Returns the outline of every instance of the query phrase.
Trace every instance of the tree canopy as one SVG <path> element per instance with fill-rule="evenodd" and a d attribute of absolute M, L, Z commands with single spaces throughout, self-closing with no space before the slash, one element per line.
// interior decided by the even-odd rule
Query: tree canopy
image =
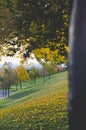
<path fill-rule="evenodd" d="M 35 49 L 40 48 L 47 47 L 54 51 L 57 49 L 59 49 L 61 54 L 61 55 L 65 55 L 67 58 L 67 55 L 65 51 L 64 46 L 67 45 L 68 41 L 68 33 L 69 21 L 69 17 L 70 1 L 68 0 L 1 0 L 0 3 L 0 41 L 8 50 L 7 56 L 8 55 L 13 55 L 18 51 L 20 50 L 22 45 L 25 44 L 23 55 L 25 57 L 29 56 L 28 53 L 29 52 Z M 61 46 L 61 48 L 57 48 L 59 43 Z M 3 52 L 3 46 L 1 46 L 1 52 Z M 63 46 L 63 53 L 61 50 Z"/>

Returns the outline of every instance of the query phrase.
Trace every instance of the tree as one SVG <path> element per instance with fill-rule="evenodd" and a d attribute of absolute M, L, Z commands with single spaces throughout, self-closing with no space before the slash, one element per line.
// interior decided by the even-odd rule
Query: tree
<path fill-rule="evenodd" d="M 2 75 L 3 74 L 0 68 L 0 76 L 1 74 L 0 79 L 0 90 L 2 90 L 2 94 L 4 98 L 6 96 L 5 87 L 6 87 L 4 83 L 4 79 Z"/>
<path fill-rule="evenodd" d="M 34 80 L 34 83 L 36 83 L 37 76 L 38 78 L 39 76 L 39 69 L 38 69 L 34 67 L 32 67 L 29 72 L 29 75 L 30 79 Z"/>
<path fill-rule="evenodd" d="M 1 14 L 0 21 L 2 26 L 1 29 L 1 35 L 3 32 L 3 39 L 5 39 L 5 43 L 4 41 L 3 44 L 8 45 L 9 51 L 4 51 L 8 54 L 6 55 L 14 55 L 21 47 L 22 43 L 27 43 L 27 47 L 23 50 L 24 56 L 28 56 L 28 52 L 29 52 L 37 48 L 45 47 L 49 47 L 53 51 L 57 49 L 57 45 L 62 42 L 61 48 L 63 48 L 62 46 L 67 45 L 68 40 L 68 36 L 69 18 L 69 9 L 70 1 L 68 0 L 40 0 L 42 1 L 38 0 L 39 1 L 33 0 L 35 1 L 30 0 L 24 1 L 26 0 L 11 0 L 5 0 L 3 1 L 1 0 L 1 10 L 0 8 Z M 66 56 L 65 52 L 63 50 L 65 49 L 62 49 L 62 50 Z M 17 36 L 17 40 L 15 41 L 16 40 L 12 40 L 16 38 Z M 7 35 L 5 35 L 7 29 Z M 3 11 L 2 13 L 2 9 L 3 7 Z M 6 25 L 6 29 L 4 29 L 5 27 Z M 10 44 L 11 46 L 11 47 L 9 46 Z M 16 46 L 16 48 L 13 47 Z M 5 22 L 6 20 L 6 24 Z"/>
<path fill-rule="evenodd" d="M 44 64 L 43 65 L 44 70 L 45 68 L 46 73 L 49 77 L 50 79 L 50 75 L 54 73 L 54 68 L 56 67 L 52 64 L 50 63 L 46 63 Z"/>
<path fill-rule="evenodd" d="M 8 96 L 9 97 L 10 92 L 10 88 L 13 83 L 14 85 L 14 81 L 13 76 L 14 72 L 12 68 L 12 64 L 10 63 L 5 62 L 5 63 L 1 69 L 0 70 L 1 75 L 0 78 L 0 84 L 1 88 L 3 91 L 3 97 L 6 96 L 4 97 Z M 15 82 L 16 82 L 16 81 L 15 80 Z"/>
<path fill-rule="evenodd" d="M 50 48 L 42 48 L 40 49 L 38 48 L 32 51 L 35 55 L 38 61 L 41 62 L 41 59 L 44 59 L 45 61 L 46 62 L 51 61 L 52 57 L 52 50 L 51 52 Z"/>
<path fill-rule="evenodd" d="M 20 85 L 21 90 L 22 88 L 22 82 L 28 80 L 29 76 L 27 70 L 23 67 L 25 66 L 19 65 L 21 66 L 16 67 L 15 71 L 16 71 L 19 79 Z"/>
<path fill-rule="evenodd" d="M 11 76 L 12 83 L 16 85 L 16 92 L 17 90 L 17 85 L 19 81 L 19 78 L 17 73 L 15 69 L 14 68 Z"/>
<path fill-rule="evenodd" d="M 55 50 L 53 51 L 49 49 L 51 48 L 46 47 L 48 48 L 43 48 L 39 49 L 39 48 L 32 51 L 35 55 L 38 61 L 42 64 L 42 62 L 46 62 L 45 63 L 51 62 L 53 64 L 57 64 L 55 65 L 63 63 L 67 63 L 67 58 L 68 48 L 65 44 L 61 49 L 61 46 L 62 45 L 58 44 L 58 48 Z M 67 55 L 64 55 L 64 51 L 65 53 Z"/>
<path fill-rule="evenodd" d="M 45 78 L 47 74 L 47 72 L 44 66 L 43 65 L 42 63 L 43 68 L 41 69 L 39 73 L 42 78 L 43 76 L 43 81 L 45 84 Z"/>

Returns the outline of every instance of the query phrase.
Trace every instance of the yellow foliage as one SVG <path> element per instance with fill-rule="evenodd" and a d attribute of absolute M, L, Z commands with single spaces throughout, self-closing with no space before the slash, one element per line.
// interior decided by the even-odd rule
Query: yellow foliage
<path fill-rule="evenodd" d="M 40 59 L 45 59 L 46 62 L 50 61 L 50 62 L 58 64 L 59 62 L 63 63 L 61 62 L 65 62 L 66 58 L 64 54 L 64 56 L 60 54 L 59 55 L 59 51 L 61 54 L 63 52 L 60 52 L 61 48 L 63 50 L 61 51 L 66 51 L 68 54 L 68 48 L 63 42 L 65 39 L 66 38 L 62 37 L 62 43 L 58 43 L 56 47 L 57 47 L 57 49 L 53 51 L 49 49 L 51 48 L 46 47 L 48 48 L 42 48 L 33 50 L 33 52 L 38 60 L 40 61 Z"/>
<path fill-rule="evenodd" d="M 25 68 L 21 65 L 21 66 L 16 67 L 15 71 L 17 72 L 18 76 L 21 81 L 25 81 L 28 80 L 29 76 L 28 73 Z"/>

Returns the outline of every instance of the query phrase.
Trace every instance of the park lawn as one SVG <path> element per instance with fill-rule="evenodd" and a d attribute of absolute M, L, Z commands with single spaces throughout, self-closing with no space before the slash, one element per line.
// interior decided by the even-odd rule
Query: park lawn
<path fill-rule="evenodd" d="M 38 83 L 35 85 L 31 87 L 23 88 L 23 90 L 20 90 L 14 94 L 10 96 L 10 98 L 5 99 L 2 101 L 0 101 L 0 109 L 1 107 L 0 114 L 0 129 L 3 130 L 68 130 L 67 106 L 68 98 L 67 72 L 62 72 L 51 76 L 51 78 L 46 80 L 45 84 L 41 82 L 40 84 Z"/>
<path fill-rule="evenodd" d="M 31 81 L 23 82 L 23 88 L 21 91 L 19 85 L 18 87 L 18 91 L 15 91 L 15 86 L 12 86 L 12 90 L 14 90 L 14 91 L 10 96 L 10 97 L 3 100 L 0 100 L 0 109 L 4 109 L 4 108 L 12 106 L 16 104 L 18 104 L 24 101 L 33 99 L 34 97 L 36 100 L 37 96 L 38 98 L 43 95 L 45 95 L 49 93 L 56 92 L 58 89 L 58 94 L 62 89 L 62 91 L 65 90 L 67 91 L 68 88 L 61 85 L 59 85 L 64 83 L 62 82 L 66 82 L 67 84 L 67 72 L 59 72 L 61 73 L 57 73 L 53 75 L 52 74 L 50 80 L 47 76 L 45 83 L 44 83 L 42 78 L 37 79 L 36 84 L 33 84 L 33 81 Z M 55 86 L 56 83 L 56 87 L 52 87 Z M 61 86 L 63 87 L 60 87 Z"/>

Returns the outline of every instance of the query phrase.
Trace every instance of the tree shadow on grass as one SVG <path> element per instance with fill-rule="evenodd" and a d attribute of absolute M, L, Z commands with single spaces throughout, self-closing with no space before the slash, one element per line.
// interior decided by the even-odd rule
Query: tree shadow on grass
<path fill-rule="evenodd" d="M 24 90 L 23 90 L 19 92 L 12 95 L 8 98 L 6 99 L 10 99 L 12 100 L 8 101 L 4 104 L 0 105 L 0 109 L 4 108 L 10 105 L 11 105 L 11 103 L 15 102 L 22 99 L 23 98 L 29 96 L 29 98 L 33 97 L 31 95 L 30 97 L 29 95 L 34 93 L 40 90 L 40 88 L 34 88 L 36 89 Z"/>
<path fill-rule="evenodd" d="M 38 91 L 39 90 L 41 89 L 39 88 L 35 88 L 37 89 L 32 90 L 34 89 L 28 90 L 24 90 L 23 92 L 23 90 L 18 93 L 16 93 L 10 96 L 10 98 L 14 100 L 22 98 L 31 94 Z"/>

